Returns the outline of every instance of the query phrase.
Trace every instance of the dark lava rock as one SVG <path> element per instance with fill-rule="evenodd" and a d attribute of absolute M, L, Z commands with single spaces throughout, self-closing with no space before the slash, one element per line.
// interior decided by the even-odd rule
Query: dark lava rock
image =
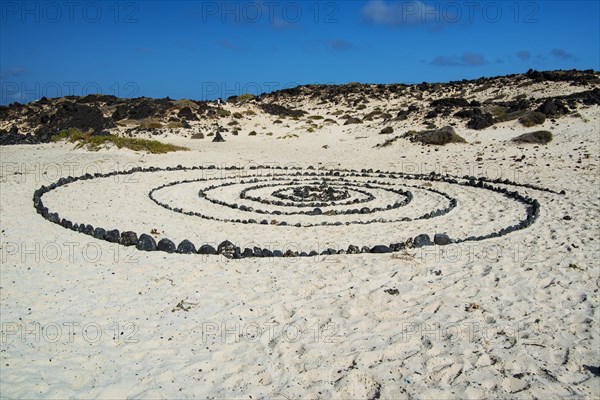
<path fill-rule="evenodd" d="M 94 229 L 95 228 L 91 225 L 87 224 L 82 232 L 83 233 L 87 235 L 93 235 Z"/>
<path fill-rule="evenodd" d="M 141 234 L 139 238 L 137 243 L 136 246 L 137 249 L 143 251 L 153 251 L 157 250 L 157 246 L 155 241 L 154 238 L 149 235 L 145 234 Z"/>
<path fill-rule="evenodd" d="M 120 239 L 120 233 L 118 230 L 114 229 L 107 232 L 106 232 L 105 236 L 105 240 L 106 240 L 112 243 L 119 243 Z"/>
<path fill-rule="evenodd" d="M 238 252 L 239 254 L 239 249 L 231 242 L 227 240 L 226 240 L 219 244 L 218 249 L 218 253 L 223 255 L 228 258 L 234 258 L 234 257 Z"/>
<path fill-rule="evenodd" d="M 36 137 L 30 134 L 25 134 L 27 135 L 12 132 L 8 132 L 0 129 L 0 145 L 8 145 L 31 144 L 38 144 L 42 142 Z"/>
<path fill-rule="evenodd" d="M 434 118 L 438 116 L 438 114 L 435 110 L 431 110 L 426 114 L 424 118 L 427 119 L 429 119 Z"/>
<path fill-rule="evenodd" d="M 225 142 L 225 140 L 222 136 L 220 132 L 217 132 L 215 135 L 215 136 L 212 141 L 213 142 Z"/>
<path fill-rule="evenodd" d="M 137 244 L 138 242 L 138 237 L 136 233 L 131 231 L 126 231 L 121 233 L 120 243 L 125 246 L 133 246 Z"/>
<path fill-rule="evenodd" d="M 273 257 L 273 252 L 269 249 L 266 248 L 262 250 L 262 257 Z"/>
<path fill-rule="evenodd" d="M 467 124 L 468 128 L 477 130 L 481 130 L 493 125 L 493 115 L 489 113 L 483 113 L 473 116 L 472 118 Z"/>
<path fill-rule="evenodd" d="M 448 235 L 444 234 L 440 234 L 436 233 L 434 236 L 434 243 L 437 245 L 447 245 L 452 243 L 452 241 Z"/>
<path fill-rule="evenodd" d="M 347 254 L 359 254 L 361 252 L 359 247 L 354 245 L 349 245 L 349 246 L 347 250 Z"/>
<path fill-rule="evenodd" d="M 216 249 L 212 246 L 207 244 L 203 244 L 198 250 L 198 254 L 211 255 L 217 255 L 218 253 Z"/>
<path fill-rule="evenodd" d="M 183 107 L 178 113 L 178 117 L 188 121 L 194 121 L 198 120 L 198 116 L 194 113 L 190 107 Z"/>
<path fill-rule="evenodd" d="M 106 232 L 105 229 L 98 227 L 94 229 L 93 236 L 94 238 L 103 240 L 105 236 Z"/>
<path fill-rule="evenodd" d="M 191 254 L 196 253 L 196 249 L 194 244 L 188 240 L 186 239 L 181 242 L 177 247 L 176 252 L 182 254 Z"/>
<path fill-rule="evenodd" d="M 413 245 L 414 247 L 419 248 L 425 246 L 430 246 L 434 244 L 431 240 L 429 236 L 426 234 L 420 234 L 413 239 Z"/>
<path fill-rule="evenodd" d="M 555 99 L 546 99 L 540 107 L 536 110 L 544 114 L 548 117 L 556 116 L 566 114 L 570 111 L 564 104 L 561 100 Z"/>
<path fill-rule="evenodd" d="M 92 106 L 88 105 L 73 103 L 69 101 L 65 101 L 55 109 L 39 114 L 35 114 L 32 121 L 29 122 L 39 128 L 35 131 L 36 137 L 42 142 L 49 142 L 52 136 L 63 130 L 71 128 L 76 128 L 85 131 L 101 132 L 116 126 L 111 118 L 105 118 L 99 105 Z"/>
<path fill-rule="evenodd" d="M 443 99 L 438 99 L 431 102 L 431 106 L 435 107 L 439 107 L 438 106 L 451 108 L 456 107 L 468 107 L 470 104 L 466 99 L 462 98 L 441 98 Z"/>
<path fill-rule="evenodd" d="M 377 245 L 375 246 L 374 246 L 370 249 L 370 253 L 391 253 L 392 251 L 393 250 L 389 247 L 384 245 Z"/>
<path fill-rule="evenodd" d="M 170 240 L 166 238 L 163 238 L 158 242 L 157 246 L 157 250 L 169 253 L 173 253 L 176 251 L 176 247 L 174 243 Z"/>
<path fill-rule="evenodd" d="M 259 107 L 266 113 L 273 115 L 279 116 L 298 117 L 302 117 L 307 112 L 300 110 L 296 110 L 290 109 L 280 105 L 270 103 L 272 104 L 261 104 Z"/>

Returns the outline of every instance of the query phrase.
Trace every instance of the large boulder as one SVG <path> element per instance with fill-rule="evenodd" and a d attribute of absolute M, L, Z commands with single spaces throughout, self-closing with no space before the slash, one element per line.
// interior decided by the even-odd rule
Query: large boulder
<path fill-rule="evenodd" d="M 484 113 L 480 114 L 474 115 L 471 119 L 467 124 L 468 128 L 477 130 L 481 130 L 493 125 L 493 115 L 489 113 Z"/>

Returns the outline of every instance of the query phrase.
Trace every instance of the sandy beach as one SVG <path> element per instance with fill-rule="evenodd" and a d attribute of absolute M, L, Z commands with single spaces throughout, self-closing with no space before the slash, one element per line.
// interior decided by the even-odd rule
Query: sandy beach
<path fill-rule="evenodd" d="M 1 278 L 0 291 L 2 334 L 1 398 L 340 398 L 448 398 L 591 399 L 599 397 L 598 304 L 600 233 L 598 178 L 600 139 L 600 116 L 597 105 L 580 107 L 572 113 L 528 129 L 515 119 L 475 131 L 459 123 L 453 128 L 467 142 L 428 147 L 401 137 L 388 146 L 375 147 L 412 129 L 425 130 L 421 117 L 383 123 L 383 118 L 345 126 L 340 114 L 351 112 L 361 119 L 379 107 L 383 112 L 407 107 L 403 96 L 373 100 L 362 111 L 299 96 L 276 103 L 307 111 L 305 118 L 281 118 L 261 111 L 255 103 L 225 105 L 223 109 L 244 117 L 218 119 L 220 127 L 235 119 L 240 133 L 224 132 L 225 144 L 190 137 L 196 132 L 211 133 L 215 121 L 199 120 L 184 128 L 148 133 L 148 137 L 191 149 L 159 155 L 110 147 L 93 152 L 66 142 L 0 147 Z M 254 247 L 318 253 L 307 257 L 251 257 L 235 259 L 220 255 L 149 252 L 99 239 L 52 223 L 36 212 L 32 200 L 35 191 L 62 178 L 136 169 L 140 172 L 70 182 L 43 195 L 44 206 L 71 221 L 173 240 L 175 246 L 187 238 L 197 247 L 230 241 L 242 250 Z M 487 235 L 517 223 L 527 217 L 528 205 L 484 188 L 439 180 L 407 179 L 411 175 L 428 176 L 433 174 L 511 181 L 495 185 L 539 201 L 539 214 L 531 226 L 493 238 L 419 247 L 411 242 L 419 234 L 445 234 L 454 240 Z M 323 206 L 323 215 L 297 214 L 304 209 L 240 198 L 240 193 L 271 200 L 276 189 L 293 200 L 296 187 L 317 185 L 327 181 L 341 204 L 346 196 L 365 202 Z M 500 90 L 510 98 L 526 93 L 532 98 L 563 95 L 583 90 L 558 82 L 536 84 L 518 91 L 509 86 Z M 510 141 L 521 134 L 542 129 L 554 133 L 549 144 L 519 144 Z M 405 244 L 395 252 L 347 254 L 350 245 L 367 246 Z M 416 219 L 422 215 L 447 206 L 451 198 L 457 205 L 439 217 Z M 412 200 L 396 208 L 385 208 L 406 198 L 391 188 L 411 191 Z M 471 92 L 479 102 L 490 97 L 493 89 Z M 238 208 L 212 203 L 198 195 L 204 189 L 207 197 L 232 204 Z M 452 123 L 452 116 L 434 118 L 438 128 Z M 265 215 L 238 209 L 243 204 L 270 212 Z M 371 209 L 363 214 L 340 213 L 363 205 Z M 124 135 L 129 126 L 119 125 L 110 132 Z M 392 135 L 379 134 L 384 126 L 394 126 Z M 253 218 L 257 223 L 235 223 L 235 219 Z M 362 176 L 342 176 L 351 170 Z M 341 254 L 322 254 L 330 248 Z"/>

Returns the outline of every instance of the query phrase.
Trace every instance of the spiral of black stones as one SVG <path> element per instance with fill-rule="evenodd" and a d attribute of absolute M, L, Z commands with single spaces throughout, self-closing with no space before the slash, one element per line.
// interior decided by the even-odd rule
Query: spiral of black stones
<path fill-rule="evenodd" d="M 47 186 L 42 186 L 33 193 L 33 204 L 38 214 L 47 220 L 68 229 L 102 240 L 127 246 L 133 246 L 142 251 L 161 251 L 169 253 L 195 254 L 221 254 L 229 258 L 266 257 L 299 257 L 338 254 L 385 253 L 401 251 L 407 246 L 417 247 L 477 241 L 500 237 L 528 227 L 536 221 L 541 207 L 537 200 L 506 188 L 492 185 L 497 184 L 526 188 L 556 194 L 565 194 L 564 190 L 559 192 L 529 184 L 521 184 L 505 179 L 490 180 L 482 177 L 441 175 L 433 172 L 429 174 L 408 174 L 366 169 L 360 171 L 347 169 L 341 170 L 326 170 L 323 174 L 300 172 L 301 168 L 273 167 L 278 170 L 296 170 L 296 176 L 340 177 L 345 176 L 372 178 L 372 174 L 377 174 L 377 178 L 435 181 L 478 188 L 500 193 L 509 198 L 526 205 L 526 217 L 515 224 L 482 236 L 471 236 L 464 238 L 450 238 L 446 235 L 435 233 L 433 242 L 427 233 L 394 243 L 376 245 L 371 247 L 365 246 L 350 245 L 347 250 L 326 249 L 320 253 L 313 251 L 271 250 L 257 247 L 241 249 L 226 239 L 215 248 L 205 243 L 197 249 L 189 240 L 184 240 L 176 246 L 170 239 L 163 238 L 157 244 L 152 236 L 144 233 L 139 236 L 134 232 L 93 226 L 89 224 L 73 222 L 61 217 L 44 206 L 42 198 L 45 194 L 69 183 L 121 175 L 128 175 L 136 173 L 150 173 L 166 171 L 213 170 L 215 166 L 204 166 L 184 167 L 179 165 L 175 167 L 160 168 L 154 167 L 138 167 L 125 171 L 115 171 L 107 173 L 86 174 L 78 177 L 65 177 Z M 456 206 L 456 201 L 443 193 L 432 189 L 427 189 L 450 198 L 450 207 Z M 433 218 L 438 210 L 419 217 L 418 219 Z M 198 215 L 198 213 L 187 212 L 174 208 L 171 210 L 188 215 Z M 224 170 L 234 171 L 244 169 L 236 166 L 224 167 Z M 177 181 L 161 186 L 164 187 L 184 183 L 188 181 Z M 385 184 L 385 182 L 367 181 L 366 184 Z M 409 192 L 399 191 L 394 192 L 409 197 Z M 269 167 L 257 166 L 248 169 L 269 169 Z M 224 220 L 228 222 L 244 223 L 240 220 Z M 212 217 L 199 215 L 208 219 L 216 219 Z M 150 198 L 153 193 L 157 188 L 149 193 Z M 207 178 L 207 180 L 223 178 Z M 309 171 L 315 167 L 308 167 Z"/>
<path fill-rule="evenodd" d="M 367 182 L 364 186 L 365 188 L 385 190 L 404 197 L 403 199 L 385 207 L 377 207 L 373 208 L 363 207 L 359 209 L 339 210 L 330 210 L 324 213 L 319 207 L 337 205 L 337 202 L 325 203 L 311 203 L 307 204 L 296 202 L 271 201 L 257 197 L 246 196 L 246 192 L 257 188 L 287 185 L 291 183 L 258 185 L 243 189 L 240 193 L 240 197 L 249 199 L 271 205 L 282 206 L 302 207 L 307 206 L 316 207 L 309 211 L 272 211 L 259 209 L 235 203 L 229 203 L 208 197 L 206 192 L 218 188 L 238 184 L 238 182 L 227 182 L 222 184 L 209 186 L 199 191 L 200 197 L 214 204 L 244 211 L 268 215 L 338 215 L 367 214 L 390 210 L 405 206 L 413 200 L 412 192 L 399 189 L 380 187 Z M 258 221 L 254 219 L 221 219 L 196 212 L 186 212 L 179 208 L 173 208 L 167 204 L 161 202 L 154 197 L 154 193 L 162 189 L 184 183 L 201 182 L 218 178 L 203 178 L 199 179 L 171 182 L 150 190 L 149 196 L 155 203 L 165 208 L 176 212 L 221 222 L 251 224 L 270 224 L 267 220 Z M 444 193 L 431 188 L 421 188 L 421 189 L 436 193 L 447 198 L 449 202 L 445 208 L 432 211 L 414 219 L 424 219 L 444 215 L 456 206 L 456 200 Z M 414 220 L 412 218 L 405 217 L 393 220 L 374 219 L 367 221 L 356 221 L 346 222 L 345 225 L 356 224 L 365 224 L 377 222 L 402 222 Z M 324 221 L 316 224 L 294 224 L 295 227 L 330 226 L 339 226 L 345 223 Z M 351 190 L 363 193 L 370 199 L 375 198 L 371 193 L 357 189 Z M 241 180 L 239 184 L 260 182 L 255 178 L 248 181 Z M 289 180 L 289 178 L 281 177 L 272 177 L 268 180 Z M 341 204 L 356 204 L 363 201 L 357 198 L 357 201 L 349 201 Z M 386 182 L 371 181 L 383 185 L 392 185 Z M 288 225 L 285 221 L 280 221 L 278 225 Z M 354 180 L 352 183 L 361 183 Z M 303 173 L 298 172 L 296 176 Z"/>

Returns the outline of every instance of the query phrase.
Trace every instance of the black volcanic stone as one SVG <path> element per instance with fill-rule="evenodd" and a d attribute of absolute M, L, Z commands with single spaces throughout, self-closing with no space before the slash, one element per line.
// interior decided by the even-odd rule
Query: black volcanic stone
<path fill-rule="evenodd" d="M 370 253 L 391 253 L 392 251 L 393 250 L 389 247 L 384 245 L 376 245 L 371 248 Z"/>
<path fill-rule="evenodd" d="M 434 243 L 437 245 L 447 245 L 452 243 L 452 241 L 448 235 L 444 234 L 440 234 L 436 233 L 434 236 Z"/>
<path fill-rule="evenodd" d="M 155 241 L 154 238 L 149 235 L 145 234 L 141 234 L 139 238 L 137 243 L 136 246 L 137 249 L 143 251 L 153 251 L 157 250 L 157 246 Z"/>
<path fill-rule="evenodd" d="M 131 231 L 125 231 L 121 233 L 120 243 L 125 246 L 132 246 L 136 245 L 138 241 L 138 237 L 136 233 Z"/>
<path fill-rule="evenodd" d="M 106 230 L 102 228 L 98 227 L 94 229 L 93 236 L 94 238 L 104 240 L 106 232 Z"/>
<path fill-rule="evenodd" d="M 349 245 L 348 250 L 347 248 L 347 253 L 350 254 L 356 254 L 360 253 L 360 248 L 357 246 L 353 245 Z"/>
<path fill-rule="evenodd" d="M 82 232 L 88 235 L 93 235 L 94 229 L 94 227 L 93 226 L 88 224 L 89 225 L 85 225 L 85 227 L 83 231 Z"/>
<path fill-rule="evenodd" d="M 120 233 L 118 230 L 114 229 L 107 232 L 106 232 L 105 236 L 105 240 L 106 240 L 112 243 L 119 243 L 120 239 Z"/>
<path fill-rule="evenodd" d="M 177 247 L 176 252 L 182 254 L 191 254 L 196 253 L 196 249 L 194 244 L 188 240 L 186 239 L 181 242 Z"/>
<path fill-rule="evenodd" d="M 200 254 L 209 255 L 217 255 L 218 253 L 216 249 L 212 246 L 207 244 L 203 244 L 198 250 L 199 255 Z"/>
<path fill-rule="evenodd" d="M 488 113 L 481 113 L 483 114 L 474 115 L 468 123 L 467 126 L 468 128 L 477 130 L 481 130 L 493 125 L 493 118 L 492 114 Z"/>
<path fill-rule="evenodd" d="M 426 234 L 420 234 L 413 239 L 413 245 L 414 247 L 419 248 L 425 246 L 430 246 L 434 244 L 431 240 L 429 236 Z"/>
<path fill-rule="evenodd" d="M 217 132 L 215 135 L 215 136 L 212 141 L 213 142 L 225 142 L 225 140 L 222 136 L 220 132 Z"/>
<path fill-rule="evenodd" d="M 163 238 L 158 242 L 157 246 L 157 250 L 169 253 L 173 253 L 176 251 L 176 247 L 174 243 L 170 240 L 166 238 Z"/>
<path fill-rule="evenodd" d="M 227 240 L 224 240 L 218 247 L 218 253 L 223 255 L 228 258 L 235 258 L 237 252 L 239 255 L 239 248 L 238 248 L 231 242 Z"/>
<path fill-rule="evenodd" d="M 262 257 L 273 257 L 273 252 L 270 250 L 265 248 L 265 249 L 262 250 Z"/>

